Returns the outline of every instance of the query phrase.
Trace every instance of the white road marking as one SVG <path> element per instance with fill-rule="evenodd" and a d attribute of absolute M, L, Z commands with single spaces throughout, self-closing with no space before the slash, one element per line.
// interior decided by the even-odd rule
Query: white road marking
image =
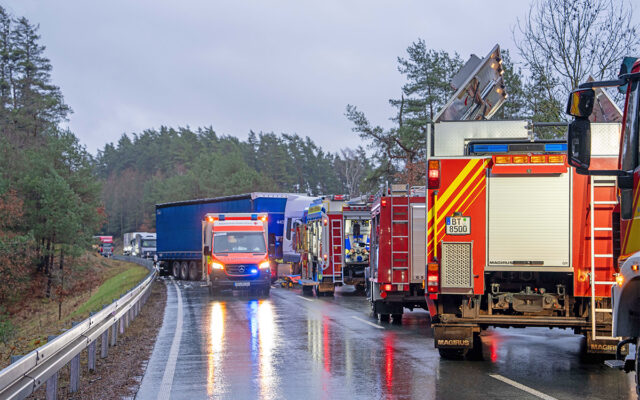
<path fill-rule="evenodd" d="M 549 400 L 558 400 L 551 396 L 545 394 L 529 387 L 512 380 L 500 375 L 496 374 L 488 374 L 493 378 L 501 381 L 519 389 L 542 399 Z"/>
<path fill-rule="evenodd" d="M 378 329 L 385 329 L 384 327 L 380 326 L 369 321 L 363 319 L 356 316 L 353 316 L 351 317 L 359 321 L 374 327 Z"/>
<path fill-rule="evenodd" d="M 302 296 L 296 295 L 298 297 L 306 301 L 313 302 L 313 300 L 311 299 L 306 298 Z"/>
<path fill-rule="evenodd" d="M 173 282 L 177 292 L 177 310 L 176 327 L 167 362 L 158 395 L 158 399 L 167 400 L 170 398 L 171 389 L 175 371 L 177 359 L 179 351 L 182 333 L 183 318 L 182 301 L 181 291 L 178 285 L 177 285 Z"/>

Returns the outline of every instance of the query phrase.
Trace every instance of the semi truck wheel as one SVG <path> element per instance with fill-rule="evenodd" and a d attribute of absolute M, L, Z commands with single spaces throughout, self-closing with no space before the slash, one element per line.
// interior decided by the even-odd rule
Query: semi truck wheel
<path fill-rule="evenodd" d="M 379 316 L 379 320 L 382 322 L 389 322 L 390 318 L 390 314 L 378 314 Z"/>
<path fill-rule="evenodd" d="M 180 279 L 180 262 L 178 261 L 173 261 L 172 266 L 172 274 L 174 278 L 179 279 Z"/>
<path fill-rule="evenodd" d="M 189 279 L 192 280 L 199 280 L 199 272 L 200 272 L 197 265 L 195 261 L 190 261 L 189 264 Z"/>
<path fill-rule="evenodd" d="M 397 314 L 392 314 L 393 324 L 401 324 L 402 322 L 402 318 L 403 314 L 401 313 Z"/>
<path fill-rule="evenodd" d="M 189 270 L 188 265 L 186 261 L 183 261 L 180 265 L 180 278 L 183 280 L 188 280 L 189 276 Z"/>

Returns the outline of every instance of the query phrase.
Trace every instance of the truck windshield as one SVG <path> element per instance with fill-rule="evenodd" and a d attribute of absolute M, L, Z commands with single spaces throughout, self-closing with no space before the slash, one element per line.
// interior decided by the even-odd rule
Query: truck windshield
<path fill-rule="evenodd" d="M 213 240 L 213 253 L 245 253 L 249 252 L 256 253 L 266 253 L 266 246 L 264 236 L 262 232 L 215 232 Z"/>
<path fill-rule="evenodd" d="M 156 240 L 143 240 L 142 243 L 142 247 L 151 247 L 155 248 L 156 246 Z"/>

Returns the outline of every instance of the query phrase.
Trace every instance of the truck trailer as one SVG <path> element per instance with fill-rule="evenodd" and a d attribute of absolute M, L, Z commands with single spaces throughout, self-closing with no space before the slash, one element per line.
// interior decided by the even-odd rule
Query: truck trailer
<path fill-rule="evenodd" d="M 160 204 L 156 205 L 157 254 L 161 273 L 173 275 L 176 279 L 191 280 L 204 280 L 208 276 L 202 267 L 202 222 L 208 213 L 268 213 L 268 251 L 272 277 L 277 269 L 276 264 L 282 261 L 282 241 L 284 221 L 284 213 L 288 193 L 267 193 L 255 192 L 246 194 L 214 198 L 200 199 Z"/>
<path fill-rule="evenodd" d="M 529 326 L 567 328 L 587 337 L 587 352 L 603 353 L 615 351 L 616 343 L 611 330 L 611 299 L 608 284 L 614 281 L 616 272 L 612 246 L 612 214 L 617 204 L 615 176 L 587 177 L 579 174 L 567 164 L 567 141 L 538 139 L 534 126 L 526 121 L 463 121 L 434 123 L 428 135 L 427 183 L 426 300 L 432 321 L 435 345 L 443 357 L 459 357 L 480 347 L 479 333 L 488 327 L 525 327 Z M 617 164 L 619 123 L 600 123 L 592 125 L 591 161 L 599 169 L 613 169 Z"/>

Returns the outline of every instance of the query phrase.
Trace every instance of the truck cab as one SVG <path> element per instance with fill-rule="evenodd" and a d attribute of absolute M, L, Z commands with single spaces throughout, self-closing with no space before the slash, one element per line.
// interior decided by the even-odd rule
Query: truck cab
<path fill-rule="evenodd" d="M 271 277 L 271 265 L 268 254 L 268 218 L 266 213 L 217 213 L 206 214 L 203 223 L 203 266 L 207 271 L 209 292 L 211 296 L 218 296 L 222 290 L 243 290 L 268 297 L 270 291 Z"/>
<path fill-rule="evenodd" d="M 640 58 L 625 57 L 617 80 L 584 83 L 571 93 L 567 105 L 567 114 L 574 117 L 574 121 L 569 125 L 567 154 L 569 162 L 579 174 L 594 176 L 613 175 L 617 177 L 617 194 L 619 202 L 613 223 L 614 232 L 612 246 L 618 272 L 611 288 L 612 303 L 613 335 L 621 340 L 617 345 L 616 360 L 606 361 L 607 366 L 624 370 L 628 372 L 636 370 L 636 391 L 640 394 L 637 375 L 640 352 L 640 196 L 640 87 Z M 594 88 L 615 87 L 625 95 L 623 123 L 619 146 L 619 162 L 616 169 L 602 170 L 592 163 L 590 157 L 590 150 L 592 146 L 591 117 L 596 99 Z M 627 343 L 636 343 L 636 353 L 623 360 L 621 354 Z"/>

